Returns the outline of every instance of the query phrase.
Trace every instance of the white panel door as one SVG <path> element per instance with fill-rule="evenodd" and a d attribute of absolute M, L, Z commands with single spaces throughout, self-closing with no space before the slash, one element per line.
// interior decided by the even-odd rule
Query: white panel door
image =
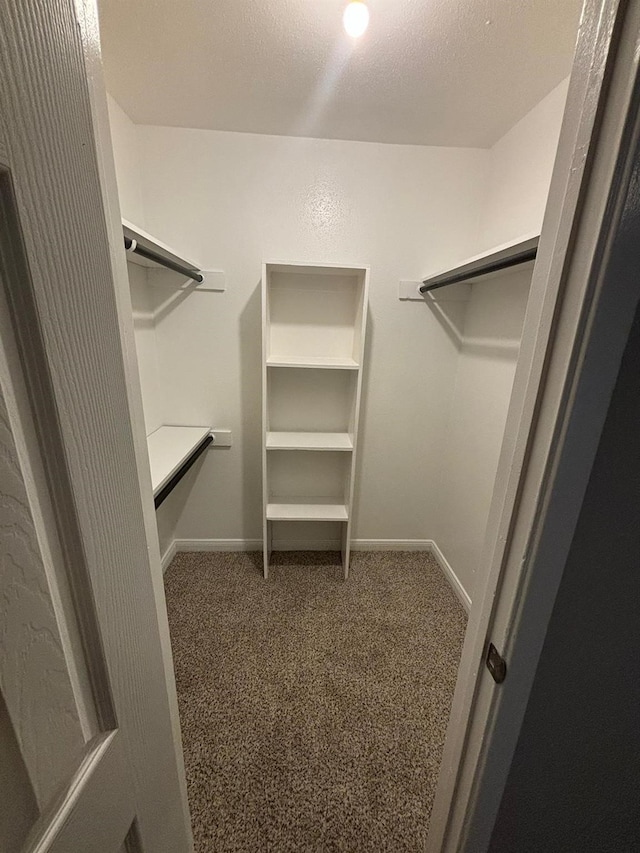
<path fill-rule="evenodd" d="M 167 628 L 157 556 L 146 537 L 144 504 L 139 481 L 120 326 L 92 116 L 80 13 L 72 0 L 23 0 L 0 4 L 0 800 L 0 850 L 63 853 L 119 853 L 123 850 L 155 853 L 188 853 L 192 845 L 175 708 L 175 687 L 167 660 Z"/>

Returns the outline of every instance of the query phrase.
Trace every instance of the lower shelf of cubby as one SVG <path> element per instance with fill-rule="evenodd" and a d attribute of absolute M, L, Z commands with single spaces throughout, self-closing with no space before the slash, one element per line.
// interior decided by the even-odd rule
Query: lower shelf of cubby
<path fill-rule="evenodd" d="M 267 505 L 265 518 L 269 521 L 348 521 L 348 507 L 343 503 L 338 502 L 336 498 L 326 497 L 296 497 L 289 498 L 274 497 Z"/>

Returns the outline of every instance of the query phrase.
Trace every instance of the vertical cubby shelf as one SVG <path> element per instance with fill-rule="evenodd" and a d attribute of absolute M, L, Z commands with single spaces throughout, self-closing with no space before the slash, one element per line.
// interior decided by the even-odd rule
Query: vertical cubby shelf
<path fill-rule="evenodd" d="M 263 507 L 264 577 L 268 577 L 270 557 L 274 540 L 274 527 L 282 523 L 308 522 L 317 529 L 316 522 L 330 523 L 332 537 L 337 535 L 341 543 L 344 577 L 348 577 L 352 511 L 367 305 L 369 270 L 365 267 L 324 266 L 284 263 L 265 263 L 263 267 L 262 285 L 263 389 Z"/>

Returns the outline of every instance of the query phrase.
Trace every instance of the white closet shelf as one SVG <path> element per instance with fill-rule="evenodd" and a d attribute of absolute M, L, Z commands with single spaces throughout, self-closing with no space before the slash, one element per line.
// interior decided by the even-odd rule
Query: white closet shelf
<path fill-rule="evenodd" d="M 348 521 L 348 510 L 347 506 L 334 497 L 296 497 L 291 498 L 273 497 L 267 505 L 266 512 L 266 518 L 270 521 L 298 521 L 302 520 L 319 521 Z"/>
<path fill-rule="evenodd" d="M 201 268 L 199 264 L 192 260 L 185 257 L 183 253 L 174 249 L 124 218 L 122 222 L 124 237 L 135 241 L 138 246 L 153 253 L 169 264 L 182 267 L 193 272 L 199 272 Z M 127 251 L 127 260 L 137 265 L 154 268 L 161 268 L 166 265 L 159 261 L 152 260 L 134 251 Z"/>
<path fill-rule="evenodd" d="M 270 367 L 313 368 L 336 369 L 359 370 L 359 365 L 353 358 L 310 356 L 269 356 L 266 360 L 266 365 Z"/>
<path fill-rule="evenodd" d="M 453 267 L 426 277 L 419 289 L 423 295 L 433 290 L 452 284 L 462 283 L 495 273 L 523 263 L 532 262 L 536 257 L 539 240 L 539 234 L 533 234 L 499 246 L 471 258 Z"/>
<path fill-rule="evenodd" d="M 301 450 L 324 451 L 353 451 L 353 437 L 347 432 L 323 432 L 303 431 L 299 432 L 269 431 L 266 437 L 266 450 Z"/>
<path fill-rule="evenodd" d="M 193 426 L 161 426 L 147 437 L 153 492 L 154 496 L 158 495 L 196 450 L 211 433 L 211 427 Z"/>

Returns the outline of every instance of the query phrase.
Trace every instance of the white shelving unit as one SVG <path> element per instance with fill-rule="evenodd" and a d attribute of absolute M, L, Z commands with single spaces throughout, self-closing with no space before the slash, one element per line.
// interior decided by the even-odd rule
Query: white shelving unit
<path fill-rule="evenodd" d="M 339 527 L 345 580 L 348 575 L 352 510 L 366 320 L 369 271 L 367 267 L 324 266 L 267 262 L 263 267 L 262 286 L 263 369 L 263 495 L 264 577 L 268 577 L 275 525 L 281 522 L 328 522 Z"/>

